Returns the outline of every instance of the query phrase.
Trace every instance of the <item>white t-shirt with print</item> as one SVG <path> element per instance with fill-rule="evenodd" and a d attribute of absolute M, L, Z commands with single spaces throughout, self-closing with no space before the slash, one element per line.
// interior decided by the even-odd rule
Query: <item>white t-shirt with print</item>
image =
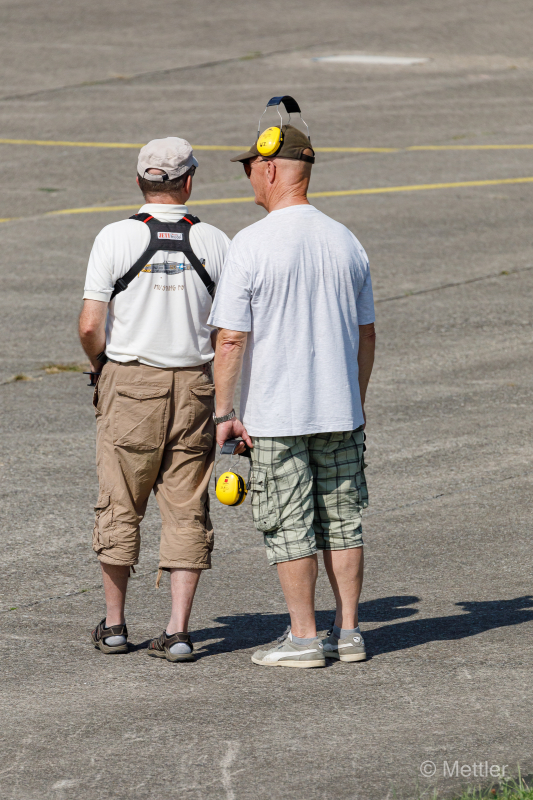
<path fill-rule="evenodd" d="M 249 435 L 261 437 L 290 436 L 355 429 L 364 423 L 358 381 L 359 325 L 373 323 L 375 318 L 369 263 L 364 249 L 349 229 L 309 205 L 302 204 L 271 212 L 267 217 L 239 232 L 231 243 L 209 321 L 212 326 L 249 333 L 243 367 L 241 402 L 241 414 Z"/>
<path fill-rule="evenodd" d="M 110 303 L 106 328 L 106 352 L 109 358 L 121 362 L 136 360 L 148 365 L 162 368 L 198 366 L 212 360 L 214 355 L 210 337 L 212 331 L 207 322 L 212 303 L 209 293 L 183 253 L 162 250 L 157 252 L 125 291 L 118 294 Z M 150 240 L 150 228 L 141 221 L 127 219 L 107 225 L 96 237 L 89 260 L 83 298 L 109 302 L 115 284 L 131 267 L 148 247 Z M 202 222 L 190 227 L 190 244 L 213 280 L 218 283 L 230 240 L 223 232 L 208 224 Z M 145 204 L 138 213 L 148 213 L 161 222 L 178 222 L 187 212 L 187 206 L 166 204 Z"/>

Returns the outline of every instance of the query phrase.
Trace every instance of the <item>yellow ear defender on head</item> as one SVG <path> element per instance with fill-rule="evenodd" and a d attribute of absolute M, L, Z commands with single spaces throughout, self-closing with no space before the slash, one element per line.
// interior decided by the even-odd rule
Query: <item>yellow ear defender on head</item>
<path fill-rule="evenodd" d="M 281 148 L 283 141 L 283 134 L 281 128 L 277 126 L 267 128 L 259 137 L 256 146 L 259 153 L 263 156 L 270 157 L 276 154 Z"/>
<path fill-rule="evenodd" d="M 290 123 L 292 113 L 299 113 L 303 123 L 306 125 L 308 138 L 310 142 L 309 128 L 301 116 L 301 110 L 296 100 L 290 96 L 276 96 L 269 100 L 265 109 L 259 120 L 257 134 L 256 148 L 259 154 L 265 157 L 271 157 L 276 155 L 281 149 L 283 142 L 283 118 L 279 110 L 280 104 L 283 104 L 288 115 L 288 123 Z M 276 107 L 280 120 L 280 125 L 267 128 L 262 134 L 260 134 L 261 120 L 269 107 Z"/>
<path fill-rule="evenodd" d="M 247 485 L 243 477 L 231 469 L 231 460 L 229 470 L 223 473 L 217 481 L 215 468 L 216 495 L 218 500 L 222 503 L 229 506 L 237 506 L 243 503 L 248 492 Z M 231 439 L 225 442 L 220 451 L 221 454 L 228 454 L 233 456 L 235 450 L 241 442 L 241 440 Z M 250 459 L 250 449 L 246 445 L 246 450 L 242 455 Z M 251 460 L 250 462 L 250 472 L 251 470 Z"/>

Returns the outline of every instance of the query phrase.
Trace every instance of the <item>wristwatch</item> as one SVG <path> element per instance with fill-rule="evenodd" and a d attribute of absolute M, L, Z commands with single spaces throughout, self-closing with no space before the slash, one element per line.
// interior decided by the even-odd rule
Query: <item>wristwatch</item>
<path fill-rule="evenodd" d="M 215 413 L 213 413 L 213 418 L 215 425 L 217 425 L 228 421 L 234 418 L 235 418 L 236 414 L 234 409 L 232 409 L 229 413 L 225 415 L 220 417 L 216 417 Z"/>

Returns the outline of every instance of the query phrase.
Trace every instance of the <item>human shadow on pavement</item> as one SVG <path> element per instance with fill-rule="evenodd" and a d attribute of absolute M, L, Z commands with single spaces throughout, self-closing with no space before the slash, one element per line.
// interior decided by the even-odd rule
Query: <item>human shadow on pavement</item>
<path fill-rule="evenodd" d="M 371 655 L 376 655 L 403 650 L 434 641 L 452 641 L 470 637 L 494 629 L 516 625 L 533 620 L 533 596 L 525 596 L 507 600 L 477 601 L 467 601 L 455 603 L 467 613 L 446 616 L 412 620 L 367 631 L 363 631 L 366 645 Z"/>
<path fill-rule="evenodd" d="M 525 596 L 509 600 L 467 601 L 456 603 L 464 612 L 447 616 L 404 620 L 418 613 L 417 609 L 406 607 L 420 601 L 417 596 L 392 596 L 360 603 L 360 619 L 362 623 L 403 621 L 370 630 L 362 628 L 369 657 L 404 650 L 433 641 L 442 641 L 463 639 L 494 629 L 516 625 L 533 620 L 533 596 Z M 284 632 L 289 623 L 289 614 L 269 614 L 254 613 L 237 615 L 219 616 L 213 620 L 219 625 L 191 631 L 192 643 L 208 642 L 195 651 L 198 658 L 225 652 L 249 649 L 270 643 Z M 317 629 L 323 630 L 329 627 L 336 613 L 332 611 L 316 611 Z M 150 640 L 131 646 L 131 652 L 146 648 Z"/>
<path fill-rule="evenodd" d="M 201 642 L 213 639 L 222 639 L 218 642 L 210 642 L 198 651 L 198 657 L 237 650 L 248 649 L 270 643 L 283 633 L 289 624 L 289 614 L 266 614 L 255 613 L 229 616 L 217 616 L 214 621 L 221 625 L 202 629 L 190 633 L 193 642 Z M 361 621 L 391 621 L 418 613 L 416 609 L 406 608 L 419 600 L 417 596 L 393 596 L 361 603 L 359 608 Z M 335 611 L 316 611 L 317 628 L 319 631 L 328 628 L 334 619 Z"/>

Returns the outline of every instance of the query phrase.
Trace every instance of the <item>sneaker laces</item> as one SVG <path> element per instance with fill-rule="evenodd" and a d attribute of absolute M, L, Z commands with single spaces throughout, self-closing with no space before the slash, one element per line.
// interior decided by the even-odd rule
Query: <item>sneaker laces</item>
<path fill-rule="evenodd" d="M 281 645 L 282 644 L 287 640 L 289 635 L 291 631 L 291 626 L 289 625 L 283 633 L 283 634 L 278 637 L 277 636 L 276 642 Z"/>

